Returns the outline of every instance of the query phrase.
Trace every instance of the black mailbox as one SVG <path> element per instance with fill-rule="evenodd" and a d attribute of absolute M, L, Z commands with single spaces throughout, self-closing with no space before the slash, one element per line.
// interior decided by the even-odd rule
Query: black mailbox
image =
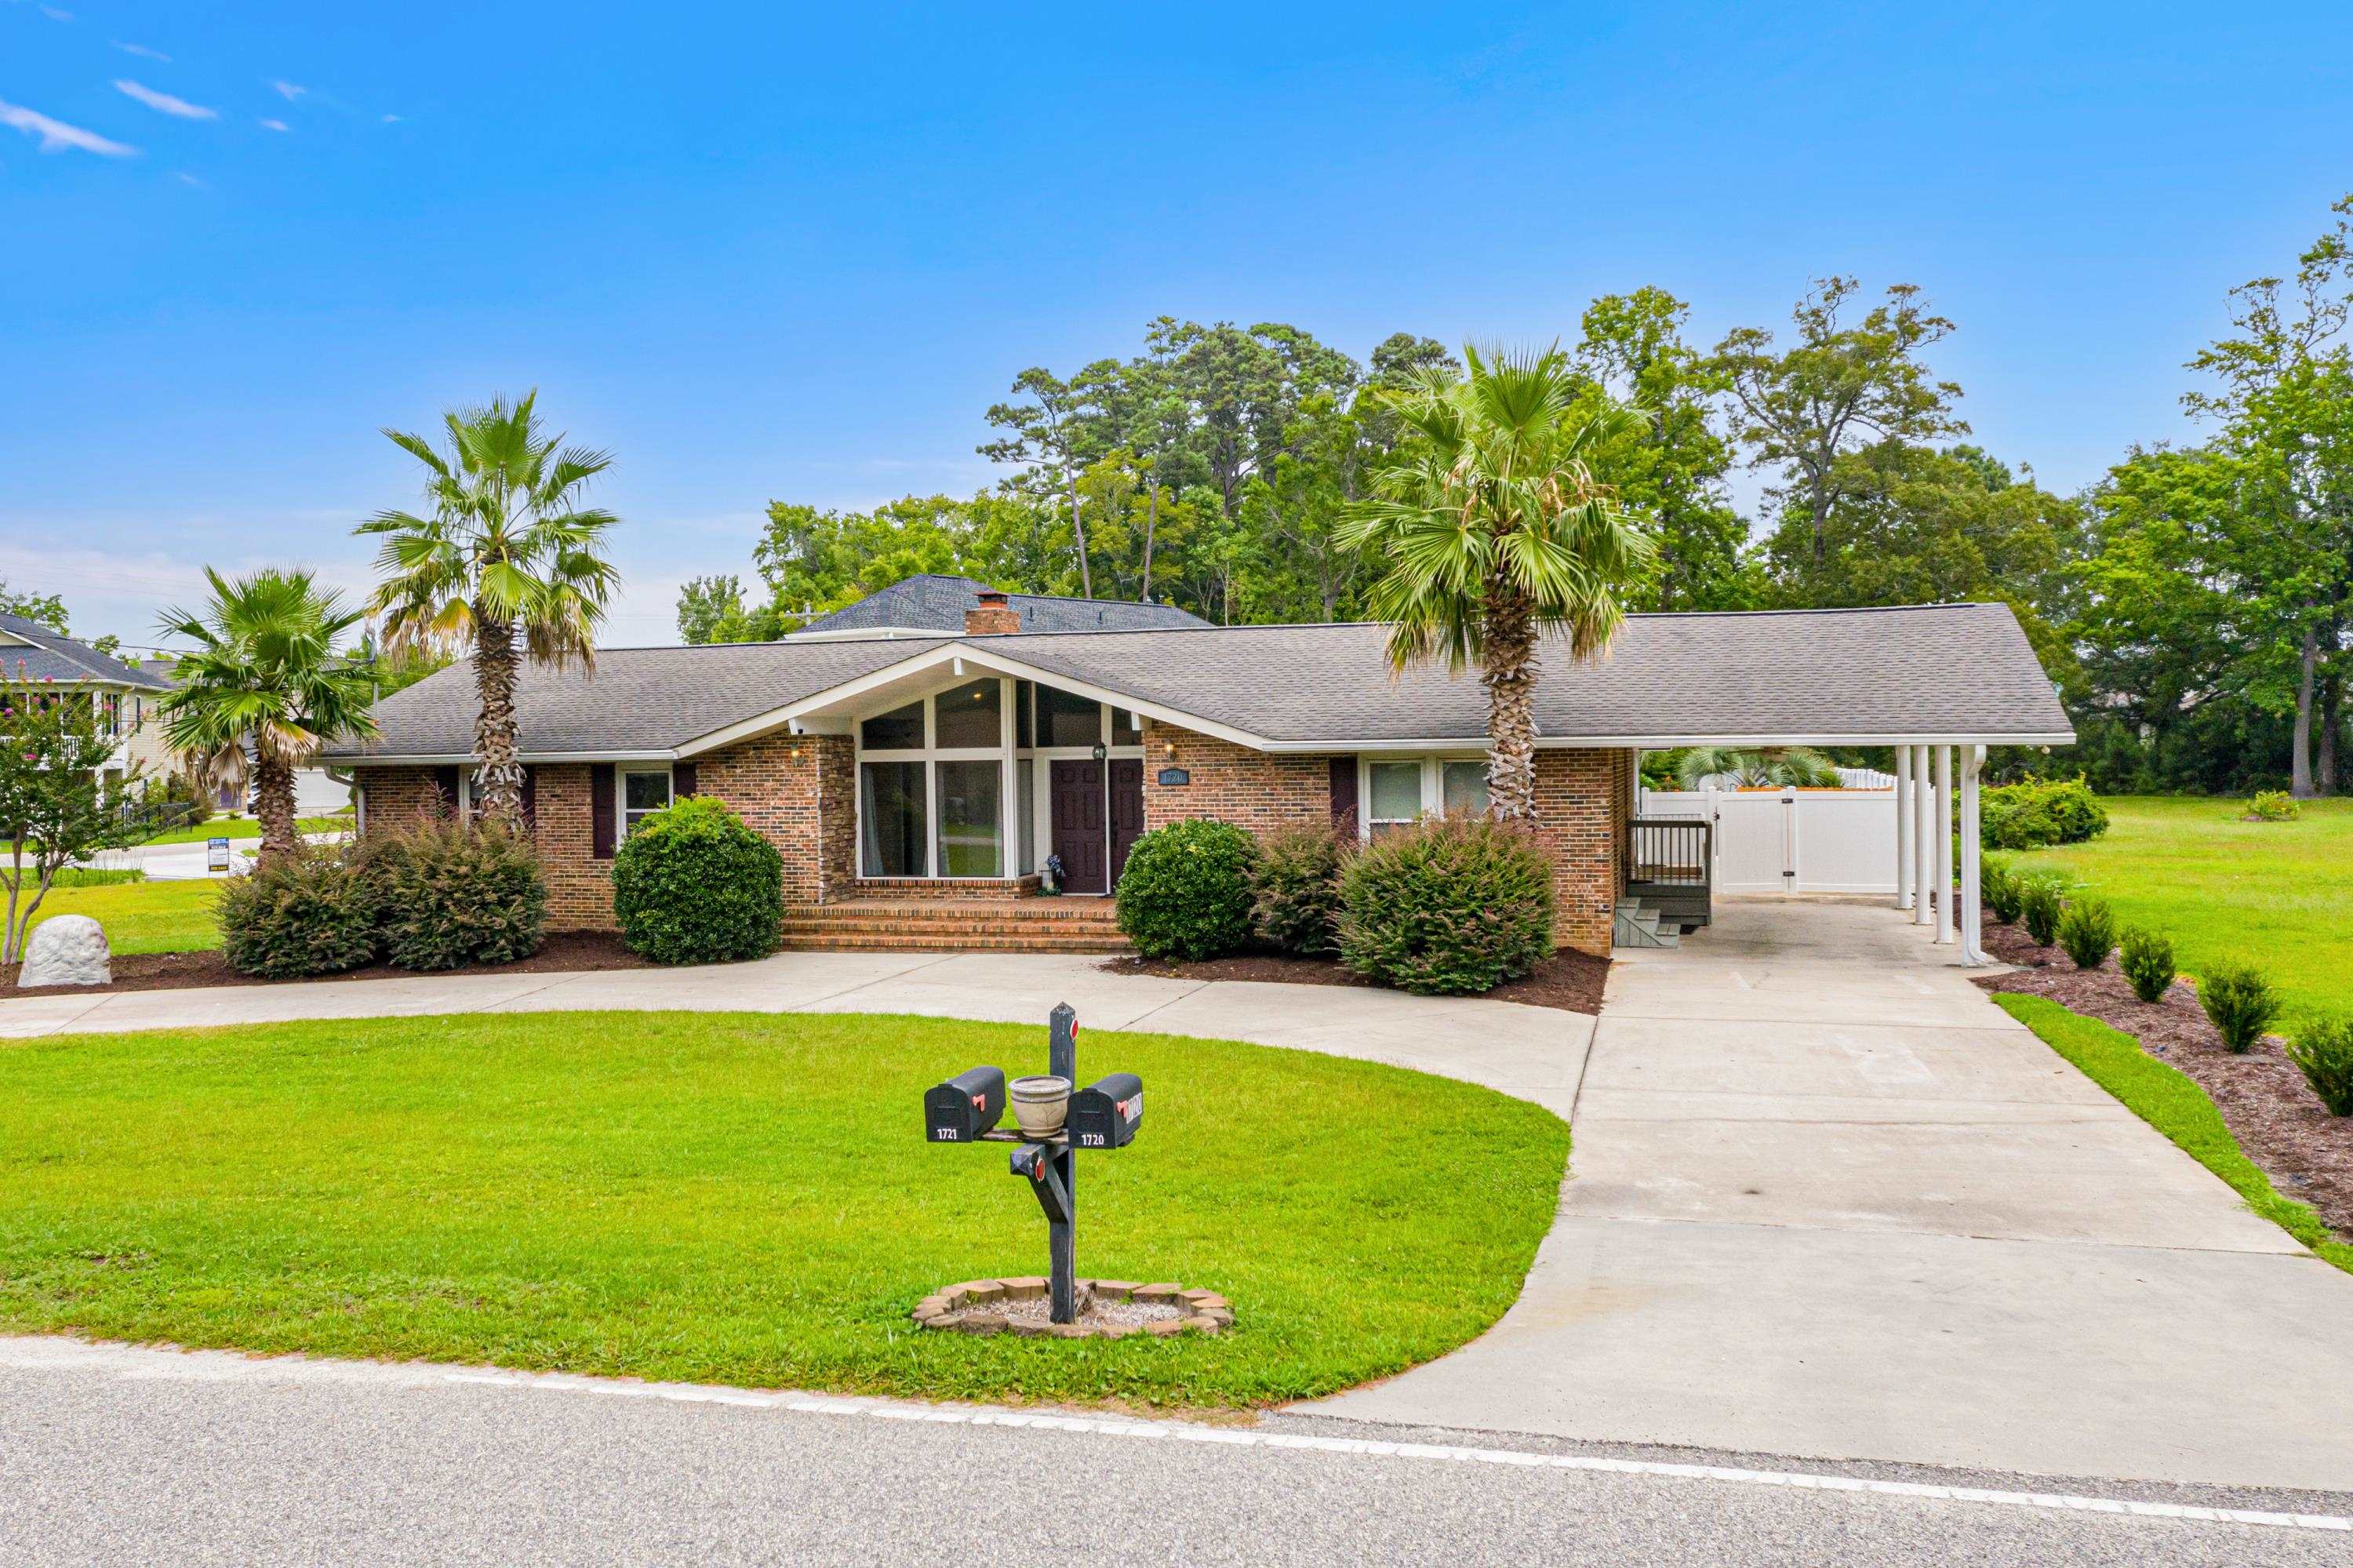
<path fill-rule="evenodd" d="M 927 1141 L 975 1142 L 995 1128 L 1004 1113 L 1006 1102 L 1006 1078 L 1002 1070 L 992 1066 L 977 1066 L 924 1092 L 924 1105 Z"/>
<path fill-rule="evenodd" d="M 1120 1072 L 1106 1076 L 1072 1095 L 1068 1113 L 1068 1127 L 1073 1147 L 1084 1149 L 1116 1149 L 1132 1142 L 1143 1115 L 1143 1087 L 1139 1075 Z"/>

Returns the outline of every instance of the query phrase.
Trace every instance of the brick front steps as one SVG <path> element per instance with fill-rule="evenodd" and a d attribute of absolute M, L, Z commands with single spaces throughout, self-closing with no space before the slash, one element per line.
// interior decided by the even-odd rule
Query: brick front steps
<path fill-rule="evenodd" d="M 788 950 L 979 950 L 1109 954 L 1129 951 L 1129 943 L 1118 929 L 1111 899 L 1029 897 L 985 900 L 860 898 L 790 910 L 784 922 L 783 947 Z"/>

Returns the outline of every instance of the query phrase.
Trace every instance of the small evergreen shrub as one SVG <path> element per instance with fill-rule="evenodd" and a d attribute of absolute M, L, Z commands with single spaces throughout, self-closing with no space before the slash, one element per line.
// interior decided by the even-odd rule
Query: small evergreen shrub
<path fill-rule="evenodd" d="M 369 963 L 377 956 L 379 908 L 375 885 L 356 862 L 332 846 L 301 844 L 292 854 L 266 857 L 251 873 L 222 883 L 216 906 L 224 957 L 238 971 L 269 980 L 343 972 Z"/>
<path fill-rule="evenodd" d="M 776 847 L 718 800 L 687 796 L 649 817 L 617 847 L 613 864 L 615 912 L 623 940 L 631 949 L 662 964 L 701 964 L 752 959 L 772 953 L 779 943 L 783 916 L 782 858 Z"/>
<path fill-rule="evenodd" d="M 2198 990 L 2200 1003 L 2223 1039 L 2226 1048 L 2235 1054 L 2245 1054 L 2255 1046 L 2280 1014 L 2280 1002 L 2266 977 L 2249 965 L 2217 964 L 2199 978 Z"/>
<path fill-rule="evenodd" d="M 2353 1019 L 2340 1017 L 2312 1018 L 2286 1049 L 2286 1054 L 2300 1069 L 2332 1117 L 2353 1117 Z"/>
<path fill-rule="evenodd" d="M 470 822 L 422 819 L 369 840 L 362 863 L 376 891 L 381 914 L 380 931 L 385 958 L 398 968 L 425 971 L 516 961 L 537 951 L 544 938 L 547 890 L 530 841 L 495 821 Z"/>
<path fill-rule="evenodd" d="M 2083 777 L 2068 780 L 2030 780 L 1986 789 L 1981 795 L 1981 847 L 2018 851 L 2088 841 L 2107 831 L 2108 818 Z"/>
<path fill-rule="evenodd" d="M 1140 954 L 1150 959 L 1208 959 L 1230 954 L 1248 943 L 1252 925 L 1252 876 L 1260 852 L 1255 841 L 1243 830 L 1213 819 L 1186 819 L 1144 834 L 1133 846 L 1115 891 L 1117 922 Z"/>
<path fill-rule="evenodd" d="M 2103 899 L 2085 897 L 2068 901 L 2056 927 L 2056 938 L 2079 970 L 2099 969 L 2116 946 L 2116 926 L 2110 906 Z"/>
<path fill-rule="evenodd" d="M 2017 874 L 2003 867 L 1983 882 L 1982 895 L 1986 906 L 2004 924 L 2014 924 L 2020 919 L 2026 885 Z"/>
<path fill-rule="evenodd" d="M 1377 840 L 1350 860 L 1342 874 L 1341 960 L 1353 971 L 1404 991 L 1440 994 L 1478 993 L 1530 972 L 1553 948 L 1554 906 L 1551 863 L 1528 833 L 1486 818 L 1457 815 L 1436 819 Z"/>
<path fill-rule="evenodd" d="M 2144 1002 L 2154 1003 L 2162 999 L 2177 974 L 2174 950 L 2168 938 L 2137 926 L 2124 931 L 2119 952 L 2119 967 L 2131 983 L 2137 996 Z"/>
<path fill-rule="evenodd" d="M 1336 835 L 1326 826 L 1284 828 L 1264 837 L 1252 879 L 1254 932 L 1259 941 L 1279 950 L 1305 957 L 1336 956 L 1343 850 Z"/>
<path fill-rule="evenodd" d="M 2290 793 L 2280 790 L 2263 790 L 2256 793 L 2251 802 L 2247 815 L 2254 821 L 2281 821 L 2296 820 L 2300 814 L 2299 805 Z"/>
<path fill-rule="evenodd" d="M 2048 947 L 2053 943 L 2063 911 L 2062 884 L 2054 878 L 2040 876 L 2025 880 L 2020 898 L 2021 917 L 2033 941 L 2040 946 Z"/>

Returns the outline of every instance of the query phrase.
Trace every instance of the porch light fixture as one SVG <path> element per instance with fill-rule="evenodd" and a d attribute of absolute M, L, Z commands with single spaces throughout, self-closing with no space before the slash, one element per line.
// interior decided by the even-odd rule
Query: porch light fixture
<path fill-rule="evenodd" d="M 1092 749 L 1092 758 L 1100 763 L 1107 758 L 1107 747 L 1103 742 L 1097 742 Z"/>

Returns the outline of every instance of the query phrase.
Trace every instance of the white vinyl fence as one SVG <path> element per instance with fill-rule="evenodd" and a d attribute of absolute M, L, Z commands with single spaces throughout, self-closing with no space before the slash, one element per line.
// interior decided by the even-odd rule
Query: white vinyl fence
<path fill-rule="evenodd" d="M 1701 818 L 1714 822 L 1714 887 L 1720 892 L 1894 894 L 1896 854 L 1895 792 L 1891 789 L 1807 789 L 1787 788 L 1778 790 L 1641 791 L 1637 813 L 1644 819 Z"/>

